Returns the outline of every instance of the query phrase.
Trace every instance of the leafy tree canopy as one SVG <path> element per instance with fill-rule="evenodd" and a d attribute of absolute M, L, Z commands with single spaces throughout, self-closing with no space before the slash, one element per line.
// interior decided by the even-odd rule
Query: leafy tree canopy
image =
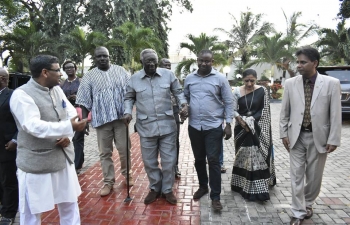
<path fill-rule="evenodd" d="M 168 41 L 167 36 L 169 29 L 167 25 L 171 15 L 173 5 L 179 5 L 184 10 L 192 11 L 193 9 L 190 0 L 108 0 L 104 1 L 96 0 L 0 0 L 0 35 L 13 32 L 16 26 L 27 26 L 31 22 L 37 31 L 43 32 L 48 38 L 52 39 L 53 43 L 49 50 L 55 52 L 59 55 L 60 60 L 64 60 L 66 56 L 61 44 L 62 36 L 70 35 L 72 30 L 77 26 L 84 28 L 85 31 L 102 33 L 109 39 L 120 39 L 120 35 L 113 33 L 113 29 L 129 21 L 134 23 L 138 27 L 143 27 L 152 29 L 156 36 L 161 42 L 158 49 L 159 54 L 163 56 L 167 56 L 168 50 Z M 112 62 L 122 65 L 127 59 L 125 50 L 120 45 L 113 48 L 112 57 Z M 4 40 L 0 36 L 0 47 L 4 44 Z M 1 51 L 0 56 L 4 52 Z"/>

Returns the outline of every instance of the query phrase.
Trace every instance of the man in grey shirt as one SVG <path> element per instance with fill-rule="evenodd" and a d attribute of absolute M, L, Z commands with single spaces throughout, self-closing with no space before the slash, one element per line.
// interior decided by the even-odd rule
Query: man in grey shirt
<path fill-rule="evenodd" d="M 176 146 L 175 142 L 177 129 L 173 111 L 173 107 L 171 99 L 171 93 L 174 95 L 178 103 L 182 108 L 179 114 L 183 117 L 187 117 L 187 103 L 184 97 L 181 86 L 172 71 L 162 68 L 157 68 L 158 64 L 158 57 L 156 53 L 153 49 L 144 49 L 140 55 L 140 60 L 144 68 L 132 76 L 128 85 L 124 103 L 124 118 L 127 124 L 132 120 L 132 109 L 135 102 L 137 113 L 136 127 L 139 134 L 143 161 L 148 178 L 150 183 L 149 186 L 151 190 L 144 200 L 145 205 L 153 202 L 163 193 L 169 203 L 176 204 L 177 200 L 172 191 L 172 187 L 174 182 L 174 168 L 176 160 Z M 158 152 L 160 154 L 162 170 L 158 166 Z"/>
<path fill-rule="evenodd" d="M 209 50 L 202 50 L 199 54 L 197 60 L 198 66 L 198 70 L 188 75 L 185 81 L 184 90 L 185 96 L 190 105 L 189 116 L 189 126 L 188 130 L 195 159 L 195 166 L 197 173 L 200 187 L 193 196 L 193 199 L 199 199 L 208 192 L 208 176 L 206 168 L 206 157 L 209 165 L 209 183 L 211 190 L 210 197 L 212 200 L 212 205 L 215 210 L 221 210 L 222 206 L 220 201 L 221 185 L 221 175 L 219 159 L 222 145 L 222 138 L 228 139 L 232 137 L 231 123 L 233 116 L 233 98 L 230 86 L 225 76 L 212 68 L 213 61 L 213 53 Z M 226 125 L 223 132 L 222 124 L 225 119 Z"/>

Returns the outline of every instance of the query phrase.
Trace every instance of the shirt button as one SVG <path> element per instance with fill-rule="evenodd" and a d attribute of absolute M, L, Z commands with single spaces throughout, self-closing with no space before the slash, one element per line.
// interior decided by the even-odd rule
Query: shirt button
<path fill-rule="evenodd" d="M 303 113 L 300 114 L 303 115 Z"/>

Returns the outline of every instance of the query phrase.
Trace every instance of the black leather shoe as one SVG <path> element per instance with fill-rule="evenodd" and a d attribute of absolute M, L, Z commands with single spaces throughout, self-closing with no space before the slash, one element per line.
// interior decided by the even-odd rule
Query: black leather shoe
<path fill-rule="evenodd" d="M 303 219 L 295 218 L 293 216 L 290 222 L 290 225 L 301 225 L 303 221 Z"/>
<path fill-rule="evenodd" d="M 306 210 L 307 213 L 304 219 L 310 219 L 313 215 L 313 208 L 309 207 L 307 207 Z"/>
<path fill-rule="evenodd" d="M 208 193 L 209 189 L 208 191 L 208 188 L 200 188 L 194 193 L 193 198 L 194 199 L 196 200 L 201 198 L 203 196 Z"/>
<path fill-rule="evenodd" d="M 212 208 L 215 210 L 222 210 L 223 208 L 221 203 L 220 200 L 212 200 Z"/>
<path fill-rule="evenodd" d="M 151 190 L 148 194 L 144 200 L 144 204 L 149 204 L 155 201 L 160 195 L 160 193 L 153 190 Z"/>
<path fill-rule="evenodd" d="M 174 192 L 170 192 L 166 194 L 162 194 L 165 196 L 166 200 L 167 201 L 172 204 L 175 205 L 177 204 L 177 200 L 174 194 L 172 193 Z"/>

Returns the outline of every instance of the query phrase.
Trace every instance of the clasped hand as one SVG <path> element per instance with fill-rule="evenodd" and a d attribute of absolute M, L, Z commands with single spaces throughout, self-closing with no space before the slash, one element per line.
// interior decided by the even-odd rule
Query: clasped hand
<path fill-rule="evenodd" d="M 231 138 L 232 136 L 232 132 L 231 125 L 226 125 L 224 129 L 224 139 L 227 140 Z"/>
<path fill-rule="evenodd" d="M 17 147 L 17 146 L 16 142 L 15 144 L 12 140 L 10 141 L 6 144 L 5 145 L 5 149 L 8 151 L 15 151 Z"/>
<path fill-rule="evenodd" d="M 66 137 L 58 139 L 57 138 L 56 145 L 57 145 L 64 148 L 69 146 L 70 142 L 70 139 Z"/>
<path fill-rule="evenodd" d="M 188 104 L 184 103 L 186 104 L 183 104 L 182 108 L 179 113 L 180 117 L 180 122 L 183 123 L 188 117 Z"/>
<path fill-rule="evenodd" d="M 132 115 L 127 113 L 127 114 L 124 115 L 122 119 L 123 122 L 127 127 L 132 119 Z"/>

